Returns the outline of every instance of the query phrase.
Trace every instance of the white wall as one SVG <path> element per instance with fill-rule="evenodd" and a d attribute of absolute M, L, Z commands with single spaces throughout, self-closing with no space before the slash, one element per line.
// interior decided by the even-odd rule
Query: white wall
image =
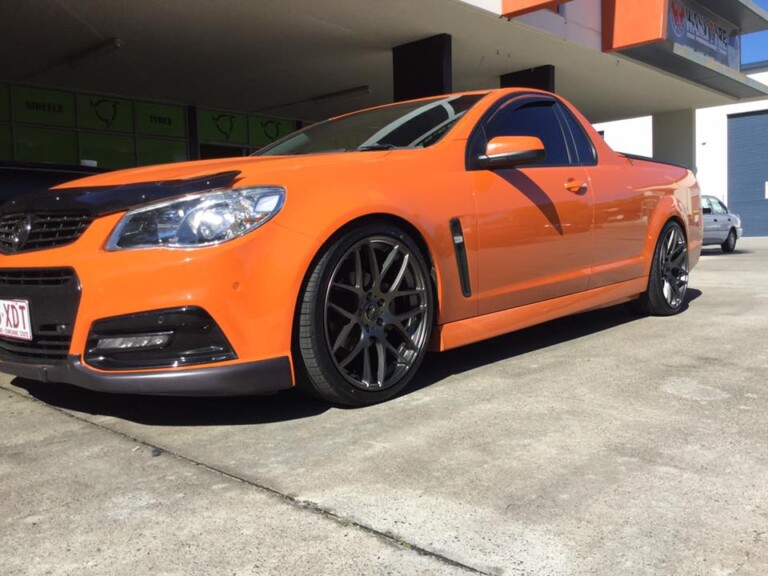
<path fill-rule="evenodd" d="M 717 196 L 727 203 L 728 185 L 728 174 L 727 121 L 728 115 L 761 110 L 768 110 L 768 99 L 759 101 L 697 110 L 696 117 L 696 161 L 698 170 L 697 176 L 703 193 Z M 749 76 L 763 83 L 768 84 L 768 72 Z"/>
<path fill-rule="evenodd" d="M 616 151 L 650 157 L 653 155 L 653 143 L 652 116 L 595 124 L 594 127 L 599 131 L 604 131 L 604 138 L 610 147 Z"/>

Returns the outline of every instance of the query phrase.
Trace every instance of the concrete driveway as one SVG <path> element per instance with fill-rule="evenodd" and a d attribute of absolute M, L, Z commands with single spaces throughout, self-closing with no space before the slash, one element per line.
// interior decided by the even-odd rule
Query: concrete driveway
<path fill-rule="evenodd" d="M 634 575 L 768 575 L 768 239 L 746 239 L 732 256 L 707 249 L 691 278 L 688 310 L 673 318 L 636 318 L 622 306 L 565 319 L 429 358 L 411 392 L 383 405 L 357 410 L 330 408 L 293 394 L 248 399 L 182 399 L 106 396 L 71 388 L 0 377 L 0 564 L 3 574 L 116 574 L 339 575 L 355 574 Z"/>

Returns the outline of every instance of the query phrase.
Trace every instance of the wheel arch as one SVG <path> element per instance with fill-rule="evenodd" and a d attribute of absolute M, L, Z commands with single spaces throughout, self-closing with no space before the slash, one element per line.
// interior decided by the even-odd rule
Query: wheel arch
<path fill-rule="evenodd" d="M 300 330 L 300 325 L 302 314 L 302 298 L 318 263 L 328 251 L 330 247 L 347 233 L 364 227 L 370 224 L 389 224 L 397 227 L 404 231 L 412 239 L 422 256 L 429 270 L 428 276 L 432 279 L 431 287 L 435 310 L 432 316 L 432 330 L 437 321 L 440 302 L 438 295 L 439 273 L 437 264 L 424 234 L 413 224 L 404 218 L 390 213 L 379 212 L 362 215 L 354 218 L 339 227 L 333 232 L 317 247 L 304 272 L 293 306 L 290 339 L 291 362 L 294 379 L 294 385 L 302 389 L 310 395 L 320 397 L 309 383 L 310 377 L 301 359 Z"/>
<path fill-rule="evenodd" d="M 661 232 L 668 222 L 673 221 L 679 224 L 682 230 L 690 252 L 690 236 L 688 224 L 682 214 L 680 207 L 676 204 L 672 198 L 666 197 L 659 202 L 650 219 L 646 240 L 643 253 L 644 257 L 644 276 L 649 277 L 656 246 Z"/>
<path fill-rule="evenodd" d="M 292 348 L 295 353 L 295 344 L 297 333 L 301 299 L 315 265 L 320 260 L 327 249 L 343 235 L 352 229 L 375 223 L 387 223 L 403 229 L 415 242 L 430 270 L 431 287 L 436 308 L 433 319 L 436 323 L 441 306 L 440 290 L 441 278 L 441 271 L 423 232 L 409 221 L 401 216 L 384 212 L 377 212 L 358 216 L 346 222 L 329 235 L 316 250 L 305 271 L 293 305 L 293 324 L 291 336 Z"/>

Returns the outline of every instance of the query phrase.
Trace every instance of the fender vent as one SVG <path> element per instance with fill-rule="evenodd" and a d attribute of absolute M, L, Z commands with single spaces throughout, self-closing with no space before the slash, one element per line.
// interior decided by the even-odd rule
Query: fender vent
<path fill-rule="evenodd" d="M 449 221 L 451 234 L 457 261 L 458 270 L 462 293 L 464 297 L 470 297 L 472 293 L 469 273 L 465 240 L 460 220 L 457 217 Z"/>

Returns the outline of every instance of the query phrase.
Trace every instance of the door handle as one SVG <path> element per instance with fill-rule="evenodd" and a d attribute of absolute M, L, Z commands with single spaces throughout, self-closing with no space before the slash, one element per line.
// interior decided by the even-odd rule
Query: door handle
<path fill-rule="evenodd" d="M 581 181 L 574 179 L 570 179 L 565 182 L 564 186 L 566 190 L 575 194 L 580 194 L 586 191 L 588 187 L 586 182 Z"/>

